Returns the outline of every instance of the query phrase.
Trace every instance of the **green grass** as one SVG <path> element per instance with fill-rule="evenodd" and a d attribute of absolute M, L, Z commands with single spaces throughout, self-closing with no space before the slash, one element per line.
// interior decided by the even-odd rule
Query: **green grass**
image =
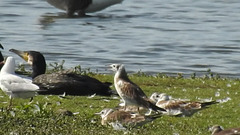
<path fill-rule="evenodd" d="M 239 126 L 240 116 L 240 96 L 239 92 L 240 84 L 239 80 L 235 79 L 228 79 L 209 77 L 183 78 L 182 76 L 174 77 L 170 77 L 163 75 L 149 76 L 142 73 L 138 73 L 130 76 L 130 79 L 141 87 L 149 97 L 154 92 L 166 93 L 173 96 L 175 98 L 187 98 L 193 100 L 198 100 L 198 98 L 211 98 L 214 100 L 223 99 L 227 97 L 231 97 L 231 100 L 225 103 L 221 103 L 212 105 L 208 108 L 202 110 L 189 117 L 179 117 L 163 116 L 150 123 L 138 128 L 131 129 L 127 134 L 142 134 L 171 135 L 175 134 L 186 135 L 205 135 L 212 134 L 208 131 L 208 127 L 216 124 L 221 125 L 226 128 L 235 127 Z M 13 107 L 11 111 L 7 111 L 6 108 L 8 106 L 9 98 L 2 92 L 0 92 L 0 134 L 51 134 L 106 134 L 123 134 L 123 131 L 118 131 L 114 130 L 109 126 L 102 126 L 100 123 L 100 117 L 93 114 L 99 112 L 104 108 L 112 108 L 117 106 L 120 100 L 110 97 L 96 96 L 92 98 L 88 98 L 87 96 L 66 96 L 66 98 L 60 98 L 57 96 L 47 96 L 39 95 L 33 99 L 33 103 L 28 105 L 29 100 L 23 99 L 13 99 Z M 90 75 L 104 82 L 105 81 L 113 82 L 113 75 L 92 74 Z M 58 111 L 60 108 L 69 110 L 74 113 L 78 112 L 80 113 L 73 116 L 61 115 Z M 215 96 L 216 91 L 220 93 L 220 96 Z"/>

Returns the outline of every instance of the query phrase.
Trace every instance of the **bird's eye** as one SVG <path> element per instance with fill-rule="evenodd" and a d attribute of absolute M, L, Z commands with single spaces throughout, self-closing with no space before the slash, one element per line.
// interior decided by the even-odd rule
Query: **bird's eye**
<path fill-rule="evenodd" d="M 115 65 L 112 66 L 115 67 Z"/>

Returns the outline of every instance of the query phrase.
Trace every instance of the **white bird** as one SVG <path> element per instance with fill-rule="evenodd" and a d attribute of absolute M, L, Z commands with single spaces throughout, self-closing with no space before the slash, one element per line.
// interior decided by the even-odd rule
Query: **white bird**
<path fill-rule="evenodd" d="M 12 104 L 12 98 L 31 98 L 35 96 L 36 95 L 36 91 L 40 88 L 37 85 L 33 84 L 31 79 L 23 78 L 15 74 L 15 61 L 13 57 L 8 57 L 4 65 L 1 70 L 0 75 L 0 87 L 10 98 L 10 103 L 9 108 Z"/>
<path fill-rule="evenodd" d="M 153 104 L 148 98 L 139 86 L 138 86 L 129 79 L 125 70 L 124 65 L 120 64 L 113 64 L 109 66 L 111 67 L 111 69 L 116 72 L 114 78 L 114 84 L 117 92 L 122 99 L 123 99 L 125 107 L 126 109 L 126 106 L 131 106 L 131 105 L 139 107 L 143 107 L 148 109 L 150 110 L 149 115 L 151 112 L 151 110 L 158 111 L 165 111 L 165 109 L 160 108 Z"/>
<path fill-rule="evenodd" d="M 59 9 L 64 10 L 66 11 L 68 16 L 73 16 L 73 15 L 76 11 L 78 14 L 78 16 L 85 16 L 85 12 L 86 13 L 96 12 L 104 9 L 112 5 L 117 4 L 122 2 L 124 0 L 47 0 L 48 3 L 55 7 Z"/>

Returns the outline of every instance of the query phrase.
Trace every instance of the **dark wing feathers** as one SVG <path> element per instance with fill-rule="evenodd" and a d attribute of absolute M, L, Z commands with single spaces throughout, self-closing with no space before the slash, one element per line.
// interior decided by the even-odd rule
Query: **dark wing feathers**
<path fill-rule="evenodd" d="M 85 10 L 92 2 L 92 0 L 68 0 L 67 3 L 68 10 L 76 11 L 79 10 Z"/>
<path fill-rule="evenodd" d="M 134 95 L 133 98 L 138 98 L 139 96 L 143 98 L 147 98 L 146 94 L 143 92 L 141 88 L 136 85 L 136 84 L 124 81 L 121 82 L 123 82 L 122 89 L 124 89 L 123 93 L 125 93 L 123 94 L 127 96 L 132 95 Z"/>
<path fill-rule="evenodd" d="M 98 95 L 103 95 L 108 96 L 112 94 L 112 90 L 108 87 L 110 86 L 109 83 L 103 83 L 96 79 L 88 76 L 81 75 L 69 73 L 53 73 L 51 74 L 44 74 L 40 75 L 35 78 L 34 77 L 33 83 L 37 84 L 40 88 L 41 89 L 46 90 L 48 91 L 40 91 L 39 94 L 52 94 L 56 95 L 63 94 L 64 92 L 68 95 L 91 95 L 96 93 Z"/>

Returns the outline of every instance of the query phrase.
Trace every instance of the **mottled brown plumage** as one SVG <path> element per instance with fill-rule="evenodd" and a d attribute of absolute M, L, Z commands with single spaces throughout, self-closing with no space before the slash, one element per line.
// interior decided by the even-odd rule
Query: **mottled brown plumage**
<path fill-rule="evenodd" d="M 156 103 L 157 106 L 167 109 L 179 109 L 188 110 L 197 109 L 201 109 L 201 103 L 199 102 L 181 101 L 182 100 L 170 100 L 168 101 L 160 101 Z"/>
<path fill-rule="evenodd" d="M 113 69 L 112 70 L 116 72 L 114 78 L 114 83 L 116 90 L 119 95 L 123 100 L 126 107 L 127 106 L 132 105 L 142 107 L 149 109 L 151 114 L 151 110 L 158 111 L 166 111 L 163 109 L 158 107 L 151 102 L 150 101 L 146 95 L 139 86 L 138 86 L 129 79 L 125 70 L 124 65 L 118 64 L 113 64 L 109 66 Z"/>
<path fill-rule="evenodd" d="M 212 135 L 240 135 L 240 128 L 232 128 L 224 130 L 223 130 L 221 126 L 216 125 L 210 128 L 210 129 L 212 133 Z"/>
<path fill-rule="evenodd" d="M 152 102 L 157 101 L 156 104 L 156 106 L 166 109 L 170 116 L 171 115 L 175 115 L 174 113 L 183 115 L 188 116 L 192 115 L 195 112 L 209 105 L 217 103 L 214 101 L 206 101 L 208 102 L 200 101 L 190 101 L 178 99 L 170 99 L 168 95 L 164 93 L 157 95 L 155 93 L 151 96 Z"/>
<path fill-rule="evenodd" d="M 147 123 L 148 122 L 153 121 L 155 119 L 160 117 L 161 115 L 150 116 L 146 116 L 138 114 L 136 114 L 129 112 L 121 111 L 107 108 L 105 109 L 104 109 L 100 112 L 95 114 L 101 115 L 102 121 L 101 119 L 101 124 L 104 125 L 110 124 L 110 123 L 114 122 L 118 122 L 122 124 L 122 125 L 131 126 L 140 126 Z"/>

